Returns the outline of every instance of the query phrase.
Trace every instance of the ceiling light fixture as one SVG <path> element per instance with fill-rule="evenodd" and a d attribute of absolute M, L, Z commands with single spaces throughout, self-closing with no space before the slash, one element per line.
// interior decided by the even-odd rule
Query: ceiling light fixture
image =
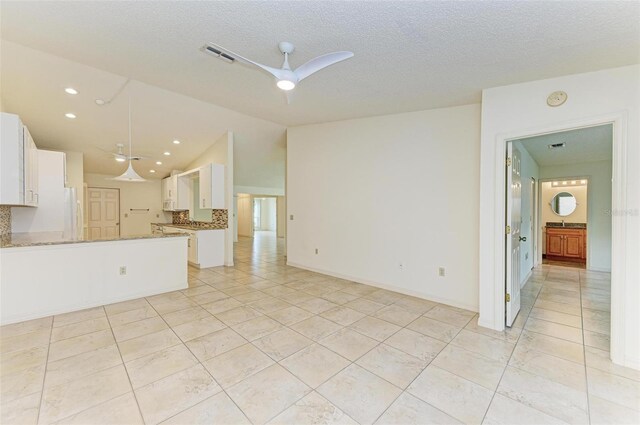
<path fill-rule="evenodd" d="M 65 117 L 71 119 L 75 119 L 76 117 L 76 115 L 72 113 L 67 113 L 66 112 Z"/>
<path fill-rule="evenodd" d="M 278 88 L 283 89 L 281 90 L 288 91 L 294 89 L 296 86 L 297 79 L 291 78 L 293 79 L 282 79 L 278 80 L 276 84 Z"/>
<path fill-rule="evenodd" d="M 131 97 L 129 96 L 128 118 L 129 124 L 129 164 L 127 170 L 121 175 L 117 177 L 113 178 L 113 180 L 133 182 L 145 182 L 146 180 L 136 173 L 132 166 L 132 159 L 131 161 L 132 153 L 132 141 L 131 118 Z"/>
<path fill-rule="evenodd" d="M 157 172 L 153 169 L 150 169 L 149 171 L 150 173 L 154 173 Z"/>
<path fill-rule="evenodd" d="M 65 88 L 65 90 L 66 94 L 74 95 L 78 94 L 78 91 L 71 87 Z"/>
<path fill-rule="evenodd" d="M 587 180 L 581 180 L 580 183 L 582 184 L 586 184 L 587 182 Z"/>
<path fill-rule="evenodd" d="M 119 157 L 121 156 L 117 157 L 114 159 L 118 162 L 124 162 L 126 161 L 125 157 Z"/>
<path fill-rule="evenodd" d="M 170 156 L 171 154 L 171 153 L 167 151 L 163 153 L 165 156 Z"/>
<path fill-rule="evenodd" d="M 173 142 L 171 143 L 178 145 L 181 143 L 179 140 L 173 140 Z"/>
<path fill-rule="evenodd" d="M 562 185 L 567 185 L 567 183 L 568 182 L 564 181 L 563 180 Z"/>
<path fill-rule="evenodd" d="M 160 161 L 156 161 L 156 165 L 162 165 L 162 162 Z"/>

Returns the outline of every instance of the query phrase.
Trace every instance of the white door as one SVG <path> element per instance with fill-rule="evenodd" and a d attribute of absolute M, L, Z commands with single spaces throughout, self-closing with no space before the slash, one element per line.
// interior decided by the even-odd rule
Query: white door
<path fill-rule="evenodd" d="M 88 235 L 89 239 L 96 239 L 119 236 L 120 232 L 119 224 L 119 190 L 108 188 L 88 188 L 87 195 L 88 193 Z"/>
<path fill-rule="evenodd" d="M 520 266 L 521 214 L 521 159 L 520 152 L 509 142 L 507 146 L 507 168 L 506 172 L 507 178 L 506 221 L 507 226 L 506 233 L 506 325 L 511 327 L 520 309 Z"/>

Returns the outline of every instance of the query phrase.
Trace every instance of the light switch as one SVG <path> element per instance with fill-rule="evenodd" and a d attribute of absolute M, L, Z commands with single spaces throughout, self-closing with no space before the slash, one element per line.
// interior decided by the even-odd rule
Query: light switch
<path fill-rule="evenodd" d="M 293 221 L 294 219 L 294 215 L 290 215 L 290 220 Z"/>

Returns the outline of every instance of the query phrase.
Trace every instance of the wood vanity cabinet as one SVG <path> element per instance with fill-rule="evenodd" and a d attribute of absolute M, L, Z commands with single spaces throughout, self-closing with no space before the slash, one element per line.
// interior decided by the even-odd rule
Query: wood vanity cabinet
<path fill-rule="evenodd" d="M 581 261 L 586 259 L 586 229 L 580 228 L 566 228 L 546 227 L 546 257 L 552 259 L 574 261 Z"/>

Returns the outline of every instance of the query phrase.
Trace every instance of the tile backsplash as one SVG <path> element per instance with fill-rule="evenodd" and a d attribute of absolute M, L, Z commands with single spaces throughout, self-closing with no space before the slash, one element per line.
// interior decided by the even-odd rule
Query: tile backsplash
<path fill-rule="evenodd" d="M 212 222 L 195 221 L 189 220 L 189 211 L 174 211 L 172 214 L 172 224 L 178 224 L 189 225 L 197 227 L 215 229 L 224 229 L 228 228 L 228 211 L 225 209 L 212 209 Z"/>
<path fill-rule="evenodd" d="M 0 206 L 0 236 L 4 236 L 11 233 L 11 206 Z"/>

